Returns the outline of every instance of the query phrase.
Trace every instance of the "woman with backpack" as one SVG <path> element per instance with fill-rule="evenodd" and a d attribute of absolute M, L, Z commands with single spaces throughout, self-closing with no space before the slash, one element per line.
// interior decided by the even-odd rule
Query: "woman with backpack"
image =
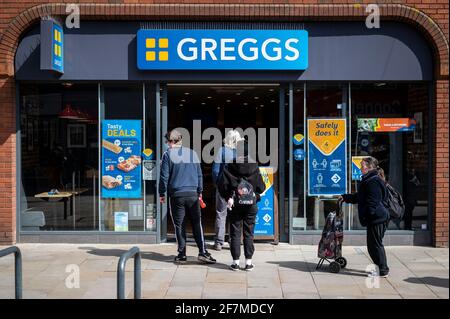
<path fill-rule="evenodd" d="M 246 262 L 244 270 L 249 271 L 253 270 L 254 266 L 252 262 L 252 257 L 254 253 L 254 246 L 253 241 L 255 221 L 257 212 L 257 203 L 260 199 L 260 194 L 264 192 L 265 188 L 265 184 L 260 173 L 258 165 L 248 154 L 248 146 L 246 142 L 240 140 L 237 144 L 236 160 L 232 163 L 228 163 L 224 168 L 218 182 L 218 190 L 220 194 L 227 202 L 227 206 L 230 211 L 228 214 L 230 221 L 230 250 L 233 261 L 229 268 L 235 271 L 239 270 L 240 255 L 241 229 L 243 226 L 243 233 L 244 253 Z"/>
<path fill-rule="evenodd" d="M 368 277 L 380 276 L 381 277 L 387 277 L 389 272 L 389 268 L 387 264 L 386 254 L 383 243 L 383 238 L 389 222 L 389 212 L 383 203 L 387 198 L 388 191 L 384 180 L 380 177 L 379 172 L 378 160 L 372 157 L 366 157 L 361 162 L 362 179 L 358 188 L 358 192 L 353 194 L 343 194 L 338 201 L 343 201 L 347 203 L 358 204 L 358 214 L 361 225 L 367 227 L 367 246 L 369 254 L 374 263 L 378 266 L 378 271 L 372 271 Z"/>

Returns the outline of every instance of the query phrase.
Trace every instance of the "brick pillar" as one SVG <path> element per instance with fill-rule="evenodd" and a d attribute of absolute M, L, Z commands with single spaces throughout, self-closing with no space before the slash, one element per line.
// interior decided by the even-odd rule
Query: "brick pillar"
<path fill-rule="evenodd" d="M 13 244 L 16 240 L 16 129 L 15 84 L 13 77 L 0 75 L 0 108 L 1 112 L 0 121 L 0 245 L 5 244 Z"/>
<path fill-rule="evenodd" d="M 435 210 L 433 218 L 435 236 L 434 243 L 436 247 L 448 247 L 449 241 L 449 168 L 449 84 L 448 80 L 438 80 L 436 83 L 436 131 L 435 168 L 435 192 L 434 196 L 435 204 Z"/>

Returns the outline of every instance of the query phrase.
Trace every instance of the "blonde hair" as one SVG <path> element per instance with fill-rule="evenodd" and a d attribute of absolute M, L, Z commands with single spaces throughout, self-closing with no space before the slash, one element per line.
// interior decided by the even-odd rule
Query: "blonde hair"
<path fill-rule="evenodd" d="M 231 130 L 227 132 L 225 137 L 223 141 L 225 146 L 230 148 L 232 149 L 236 149 L 237 145 L 238 142 L 246 140 L 240 135 L 240 133 L 236 130 Z"/>

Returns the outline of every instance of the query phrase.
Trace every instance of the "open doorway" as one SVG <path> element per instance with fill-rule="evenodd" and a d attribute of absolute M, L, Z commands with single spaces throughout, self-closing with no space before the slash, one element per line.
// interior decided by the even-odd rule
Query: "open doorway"
<path fill-rule="evenodd" d="M 279 87 L 275 85 L 228 85 L 224 84 L 192 85 L 187 84 L 183 85 L 168 85 L 167 90 L 168 124 L 168 130 L 183 127 L 191 133 L 191 139 L 190 143 L 191 149 L 193 144 L 192 138 L 193 126 L 194 121 L 201 120 L 201 133 L 208 128 L 219 128 L 223 138 L 226 129 L 233 129 L 240 128 L 244 131 L 249 128 L 254 128 L 257 133 L 260 128 L 266 128 L 266 154 L 270 152 L 278 152 L 278 145 L 270 145 L 270 128 L 279 128 Z M 202 222 L 206 239 L 210 240 L 214 239 L 215 207 L 215 194 L 216 190 L 212 178 L 212 164 L 202 161 L 203 182 L 204 186 L 203 198 L 207 206 L 202 211 Z M 167 240 L 174 238 L 174 228 L 169 216 L 167 224 Z M 277 196 L 278 182 L 274 177 L 274 184 L 275 196 Z M 201 140 L 201 150 L 207 144 L 212 140 Z M 187 232 L 191 234 L 191 225 L 187 222 Z M 269 163 L 261 163 L 259 157 L 260 164 L 268 167 Z"/>

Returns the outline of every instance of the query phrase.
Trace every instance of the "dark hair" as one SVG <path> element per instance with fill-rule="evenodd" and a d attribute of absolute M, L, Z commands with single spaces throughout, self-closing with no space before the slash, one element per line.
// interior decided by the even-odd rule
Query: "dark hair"
<path fill-rule="evenodd" d="M 379 167 L 376 168 L 379 176 L 382 180 L 386 182 L 386 179 L 384 171 L 381 167 L 377 166 Z"/>

